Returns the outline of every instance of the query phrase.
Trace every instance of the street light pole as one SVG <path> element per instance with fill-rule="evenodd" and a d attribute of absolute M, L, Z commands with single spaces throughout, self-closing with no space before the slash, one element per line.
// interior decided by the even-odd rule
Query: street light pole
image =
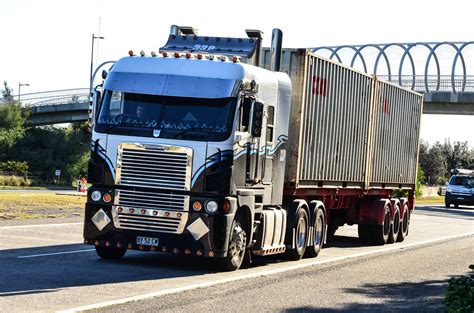
<path fill-rule="evenodd" d="M 104 37 L 100 36 L 96 36 L 93 34 L 92 33 L 91 58 L 90 74 L 90 78 L 89 99 L 90 101 L 90 95 L 92 91 L 93 79 L 92 74 L 93 76 L 93 65 L 94 47 L 94 43 L 95 39 L 104 39 Z"/>
<path fill-rule="evenodd" d="M 19 82 L 18 89 L 18 102 L 20 102 L 21 88 L 21 86 L 29 86 L 29 84 L 27 83 L 23 83 Z"/>

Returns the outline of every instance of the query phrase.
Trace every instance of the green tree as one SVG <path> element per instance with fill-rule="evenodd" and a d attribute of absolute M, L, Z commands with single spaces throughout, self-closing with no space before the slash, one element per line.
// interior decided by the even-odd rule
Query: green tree
<path fill-rule="evenodd" d="M 14 101 L 13 96 L 13 91 L 12 89 L 8 87 L 8 85 L 7 81 L 4 81 L 4 89 L 2 89 L 2 96 L 6 104 L 15 102 Z"/>

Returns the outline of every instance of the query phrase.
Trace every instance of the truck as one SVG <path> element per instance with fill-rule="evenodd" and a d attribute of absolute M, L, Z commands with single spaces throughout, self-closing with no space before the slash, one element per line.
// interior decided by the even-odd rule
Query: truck
<path fill-rule="evenodd" d="M 194 28 L 173 25 L 167 42 L 157 53 L 133 52 L 113 64 L 110 70 L 102 72 L 103 82 L 93 90 L 91 105 L 92 140 L 87 179 L 91 186 L 88 190 L 84 224 L 84 243 L 95 246 L 98 256 L 107 259 L 119 259 L 129 250 L 151 251 L 210 258 L 224 270 L 238 270 L 245 258 L 281 254 L 292 260 L 317 256 L 323 246 L 341 226 L 358 224 L 358 237 L 364 244 L 379 245 L 403 241 L 408 234 L 416 183 L 420 124 L 423 101 L 422 95 L 316 55 L 307 49 L 282 49 L 282 31 L 274 28 L 270 48 L 262 48 L 262 31 L 246 30 L 247 38 L 235 38 L 199 36 Z M 402 189 L 408 196 L 397 198 L 394 194 Z"/>

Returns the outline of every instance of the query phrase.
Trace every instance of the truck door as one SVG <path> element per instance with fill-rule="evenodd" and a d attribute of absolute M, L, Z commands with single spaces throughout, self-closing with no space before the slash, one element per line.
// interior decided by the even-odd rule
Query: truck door
<path fill-rule="evenodd" d="M 263 174 L 262 181 L 266 184 L 271 184 L 273 180 L 273 161 L 274 155 L 273 151 L 274 143 L 274 127 L 275 107 L 272 105 L 268 105 L 265 116 L 266 118 L 266 125 L 265 140 L 264 138 L 265 144 L 265 154 L 262 158 L 262 163 L 263 161 L 262 168 Z"/>

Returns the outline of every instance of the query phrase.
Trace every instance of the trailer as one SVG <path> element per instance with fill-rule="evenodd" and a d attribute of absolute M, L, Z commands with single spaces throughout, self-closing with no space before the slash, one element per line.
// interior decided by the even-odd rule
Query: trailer
<path fill-rule="evenodd" d="M 282 49 L 282 31 L 274 29 L 271 49 L 261 49 L 261 31 L 247 30 L 248 38 L 234 38 L 199 36 L 193 28 L 172 26 L 168 41 L 159 54 L 132 53 L 116 62 L 110 71 L 103 73 L 104 83 L 93 92 L 91 119 L 93 134 L 88 180 L 92 185 L 88 191 L 84 227 L 85 243 L 94 245 L 101 258 L 121 258 L 128 249 L 165 252 L 215 258 L 224 270 L 238 270 L 246 256 L 284 253 L 292 260 L 317 256 L 326 240 L 345 224 L 358 224 L 359 238 L 365 244 L 380 245 L 404 240 L 408 233 L 411 212 L 414 207 L 420 124 L 423 100 L 421 95 L 321 57 L 305 49 Z M 393 192 L 400 189 L 408 191 L 408 198 L 392 197 Z"/>

